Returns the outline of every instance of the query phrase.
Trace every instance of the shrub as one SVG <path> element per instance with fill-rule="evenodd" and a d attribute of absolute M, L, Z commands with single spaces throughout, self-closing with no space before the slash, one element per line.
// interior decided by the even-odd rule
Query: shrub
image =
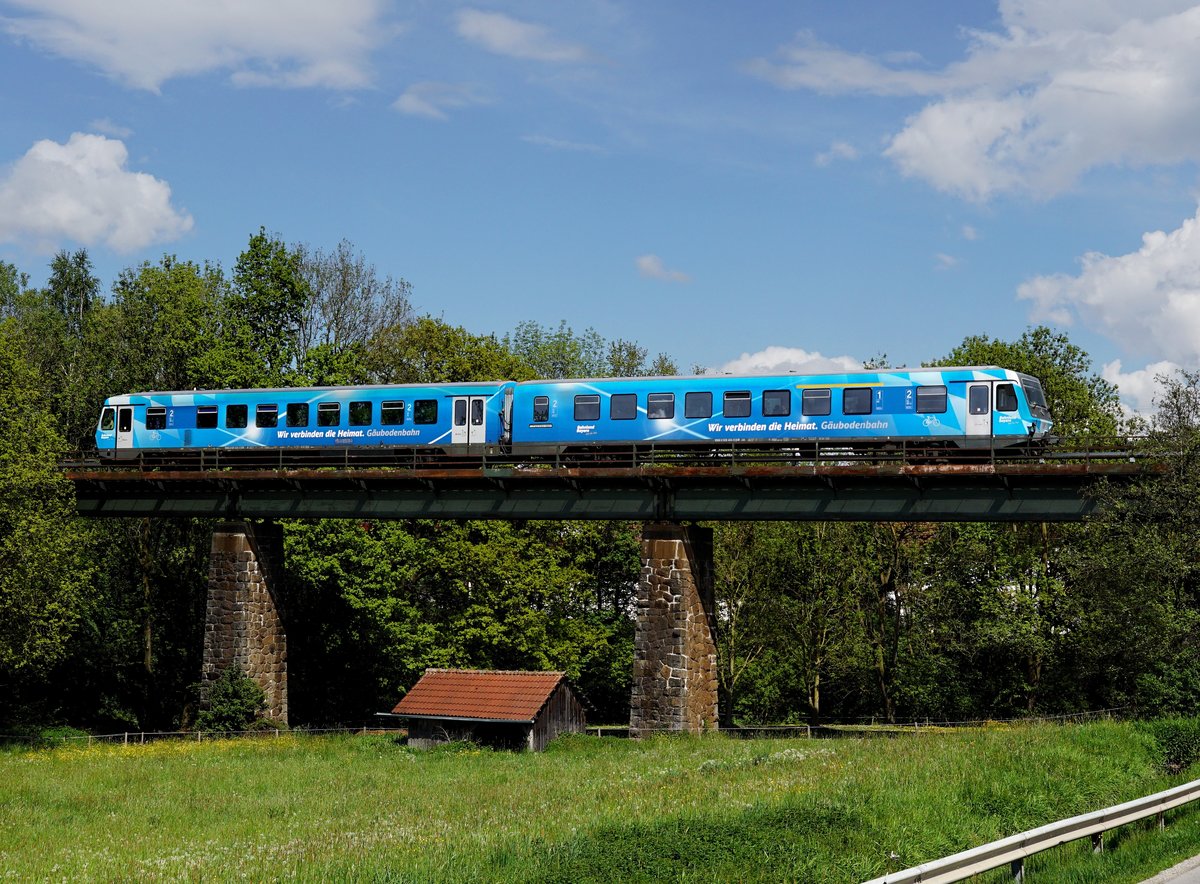
<path fill-rule="evenodd" d="M 33 745 L 44 746 L 59 746 L 73 740 L 87 739 L 88 735 L 87 731 L 64 725 L 41 728 Z"/>
<path fill-rule="evenodd" d="M 266 701 L 265 694 L 257 684 L 234 667 L 228 667 L 209 686 L 207 707 L 197 715 L 196 729 L 202 731 L 246 731 L 258 718 L 265 709 Z"/>
<path fill-rule="evenodd" d="M 1168 718 L 1151 721 L 1146 726 L 1156 741 L 1162 754 L 1163 763 L 1166 770 L 1171 773 L 1181 772 L 1200 759 L 1200 718 Z"/>

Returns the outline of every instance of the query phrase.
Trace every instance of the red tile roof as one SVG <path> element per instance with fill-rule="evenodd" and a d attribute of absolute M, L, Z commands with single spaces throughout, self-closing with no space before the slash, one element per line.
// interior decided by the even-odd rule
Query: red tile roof
<path fill-rule="evenodd" d="M 406 716 L 522 722 L 532 722 L 553 692 L 565 678 L 565 672 L 556 672 L 429 669 L 393 710 L 394 714 Z"/>

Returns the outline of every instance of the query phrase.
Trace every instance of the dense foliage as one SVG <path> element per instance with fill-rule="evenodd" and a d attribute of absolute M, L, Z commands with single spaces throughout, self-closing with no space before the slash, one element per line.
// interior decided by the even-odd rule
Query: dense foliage
<path fill-rule="evenodd" d="M 180 520 L 80 521 L 56 465 L 67 451 L 89 447 L 99 404 L 109 394 L 139 390 L 338 383 L 390 383 L 677 372 L 675 360 L 635 342 L 527 320 L 489 334 L 415 312 L 408 283 L 383 277 L 346 241 L 327 251 L 293 245 L 259 229 L 231 270 L 170 257 L 124 270 L 105 295 L 85 251 L 55 255 L 45 287 L 34 288 L 16 267 L 0 262 L 0 729 L 62 723 L 98 729 L 169 728 L 197 720 L 193 688 L 200 670 L 211 523 Z M 814 720 L 1007 717 L 1125 706 L 1145 713 L 1192 714 L 1200 695 L 1200 377 L 1184 374 L 1169 380 L 1149 429 L 1153 444 L 1175 455 L 1169 475 L 1133 488 L 1100 487 L 1101 516 L 1081 525 L 715 523 L 720 701 L 725 724 Z M 640 526 L 626 522 L 285 522 L 286 561 L 282 591 L 289 645 L 290 708 L 293 724 L 357 721 L 390 708 L 428 665 L 564 669 L 589 702 L 593 722 L 627 719 Z M 975 335 L 930 363 L 998 363 L 1040 376 L 1064 437 L 1106 439 L 1125 427 L 1114 389 L 1093 372 L 1089 356 L 1060 333 L 1038 326 L 1011 343 Z"/>
<path fill-rule="evenodd" d="M 260 717 L 265 710 L 266 702 L 265 693 L 253 680 L 242 674 L 233 667 L 228 667 L 208 687 L 207 705 L 197 716 L 195 724 L 196 730 L 208 732 L 239 732 L 250 728 Z"/>

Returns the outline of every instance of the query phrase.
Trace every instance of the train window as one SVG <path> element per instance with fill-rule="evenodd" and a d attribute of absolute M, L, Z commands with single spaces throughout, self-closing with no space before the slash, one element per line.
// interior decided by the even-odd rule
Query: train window
<path fill-rule="evenodd" d="M 437 400 L 415 400 L 413 408 L 413 415 L 414 423 L 419 424 L 436 424 L 438 420 L 438 404 Z"/>
<path fill-rule="evenodd" d="M 999 384 L 996 388 L 996 410 L 1000 412 L 1014 412 L 1018 410 L 1018 402 L 1013 383 Z"/>
<path fill-rule="evenodd" d="M 146 430 L 160 430 L 166 428 L 166 407 L 148 407 L 146 415 Z"/>
<path fill-rule="evenodd" d="M 218 408 L 215 406 L 200 406 L 197 410 L 196 425 L 198 429 L 209 429 L 216 428 L 218 424 Z"/>
<path fill-rule="evenodd" d="M 724 392 L 723 403 L 723 416 L 728 417 L 749 417 L 751 410 L 751 397 L 749 391 Z"/>
<path fill-rule="evenodd" d="M 256 407 L 256 426 L 262 428 L 272 428 L 277 426 L 278 416 L 278 407 L 274 404 L 261 404 Z"/>
<path fill-rule="evenodd" d="M 129 433 L 132 429 L 132 408 L 121 408 L 118 412 L 118 433 Z"/>
<path fill-rule="evenodd" d="M 712 416 L 712 392 L 687 392 L 685 396 L 685 419 L 705 419 Z"/>
<path fill-rule="evenodd" d="M 1029 404 L 1031 408 L 1038 408 L 1045 409 L 1047 405 L 1044 394 L 1043 388 L 1038 380 L 1030 376 L 1022 375 L 1021 380 L 1022 386 Z"/>
<path fill-rule="evenodd" d="M 291 427 L 307 427 L 309 422 L 309 403 L 288 403 L 286 407 L 286 426 Z"/>
<path fill-rule="evenodd" d="M 598 420 L 600 416 L 600 397 L 596 395 L 587 394 L 589 395 L 576 395 L 574 398 L 574 419 L 578 421 L 590 421 Z"/>
<path fill-rule="evenodd" d="M 802 393 L 802 415 L 807 416 L 825 416 L 831 414 L 831 389 L 804 389 Z"/>
<path fill-rule="evenodd" d="M 453 425 L 459 427 L 466 426 L 467 422 L 467 400 L 464 398 L 456 398 L 453 403 Z"/>
<path fill-rule="evenodd" d="M 872 413 L 872 392 L 870 388 L 848 388 L 843 391 L 843 415 L 863 415 Z"/>
<path fill-rule="evenodd" d="M 247 427 L 248 419 L 248 407 L 244 404 L 232 404 L 226 406 L 225 425 L 227 429 L 237 429 Z"/>
<path fill-rule="evenodd" d="M 363 426 L 371 424 L 373 415 L 373 404 L 369 401 L 352 401 L 349 406 L 349 422 L 351 426 Z"/>
<path fill-rule="evenodd" d="M 770 417 L 789 416 L 791 412 L 791 395 L 789 390 L 769 390 L 763 392 L 762 407 L 762 413 L 764 417 Z"/>
<path fill-rule="evenodd" d="M 647 398 L 647 417 L 651 419 L 673 419 L 675 408 L 675 397 L 673 393 L 650 393 Z"/>
<path fill-rule="evenodd" d="M 535 396 L 533 402 L 532 422 L 537 423 L 544 423 L 549 421 L 549 398 L 546 396 Z"/>
<path fill-rule="evenodd" d="M 471 401 L 471 426 L 482 426 L 484 422 L 484 400 L 481 398 L 473 398 Z"/>
<path fill-rule="evenodd" d="M 334 403 L 320 403 L 318 406 L 318 426 L 325 427 L 334 427 L 340 425 L 340 403 L 332 402 Z"/>
<path fill-rule="evenodd" d="M 929 385 L 927 386 L 917 386 L 916 391 L 916 412 L 923 414 L 941 414 L 947 412 L 947 388 L 943 385 Z"/>
<path fill-rule="evenodd" d="M 115 424 L 115 417 L 113 408 L 103 408 L 99 426 L 100 431 L 112 431 Z"/>
<path fill-rule="evenodd" d="M 617 420 L 625 420 L 637 418 L 637 394 L 613 394 L 610 399 L 610 419 Z"/>
<path fill-rule="evenodd" d="M 977 384 L 969 386 L 968 395 L 968 406 L 969 414 L 974 415 L 982 415 L 989 413 L 990 403 L 990 389 L 988 385 L 984 384 Z"/>
<path fill-rule="evenodd" d="M 405 403 L 402 401 L 384 401 L 381 405 L 381 424 L 385 426 L 392 426 L 403 425 L 405 422 Z"/>

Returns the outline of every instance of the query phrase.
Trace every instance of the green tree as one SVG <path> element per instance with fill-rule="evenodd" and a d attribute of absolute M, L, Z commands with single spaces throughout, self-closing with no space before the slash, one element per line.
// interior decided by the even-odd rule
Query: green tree
<path fill-rule="evenodd" d="M 49 304 L 64 319 L 68 337 L 77 340 L 82 338 L 87 314 L 100 302 L 100 280 L 94 276 L 91 260 L 86 250 L 82 249 L 72 253 L 61 251 L 56 254 L 50 265 L 50 275 L 46 288 Z"/>
<path fill-rule="evenodd" d="M 623 339 L 618 339 L 607 343 L 607 363 L 606 374 L 615 377 L 666 376 L 678 374 L 678 366 L 671 357 L 664 353 L 659 353 L 649 365 L 646 364 L 648 350 L 635 342 Z"/>
<path fill-rule="evenodd" d="M 920 603 L 924 588 L 921 578 L 919 548 L 929 529 L 917 523 L 871 523 L 860 535 L 859 555 L 854 559 L 854 573 L 851 579 L 858 596 L 858 613 L 870 661 L 870 666 L 882 714 L 892 723 L 896 720 L 898 691 L 916 621 L 914 614 Z"/>
<path fill-rule="evenodd" d="M 522 362 L 530 367 L 535 377 L 547 379 L 601 377 L 609 370 L 609 352 L 602 337 L 591 327 L 579 335 L 563 319 L 556 330 L 529 319 L 517 325 L 514 331 L 504 337 L 503 344 Z M 624 367 L 629 360 L 629 353 L 615 353 L 614 357 Z M 638 361 L 645 358 L 642 352 Z"/>
<path fill-rule="evenodd" d="M 176 729 L 184 723 L 186 706 L 192 701 L 191 687 L 201 669 L 208 567 L 213 525 L 203 520 L 145 519 L 87 520 L 82 527 L 90 541 L 85 548 L 94 573 L 92 589 L 78 607 L 77 625 L 66 656 L 47 677 L 58 713 L 74 724 L 106 730 L 151 729 Z"/>
<path fill-rule="evenodd" d="M 99 281 L 92 273 L 90 258 L 83 249 L 72 254 L 61 252 L 52 260 L 48 284 L 40 290 L 24 289 L 20 279 L 9 278 L 6 311 L 14 323 L 14 340 L 48 396 L 48 405 L 69 448 L 77 450 L 88 446 L 97 414 L 94 399 L 97 356 L 89 345 L 89 334 L 96 313 L 100 312 Z"/>
<path fill-rule="evenodd" d="M 409 283 L 389 277 L 380 278 L 374 266 L 345 239 L 330 252 L 299 246 L 300 266 L 309 295 L 299 329 L 297 347 L 301 355 L 296 382 L 307 385 L 349 385 L 371 382 L 371 365 L 381 361 L 373 356 L 373 349 L 393 341 L 412 322 Z"/>
<path fill-rule="evenodd" d="M 18 683 L 37 683 L 68 651 L 68 645 L 79 616 L 80 599 L 88 593 L 93 571 L 85 556 L 85 541 L 74 521 L 72 489 L 56 467 L 65 446 L 56 430 L 32 370 L 22 359 L 11 320 L 0 321 L 0 692 L 8 691 L 10 702 Z"/>
<path fill-rule="evenodd" d="M 422 316 L 412 322 L 386 328 L 374 338 L 366 358 L 371 375 L 377 383 L 428 383 L 503 380 L 526 380 L 534 376 L 530 368 L 493 337 L 472 334 L 465 329 L 429 316 Z"/>
<path fill-rule="evenodd" d="M 1055 671 L 1064 664 L 1076 609 L 1063 564 L 1064 551 L 1080 541 L 1080 529 L 1046 525 L 990 525 L 969 523 L 938 526 L 926 550 L 925 580 L 929 587 L 925 626 L 936 635 L 936 648 L 956 675 L 959 695 L 926 684 L 923 690 L 934 695 L 926 705 L 943 705 L 955 714 L 1011 716 L 1036 712 L 1046 700 L 1055 705 L 1070 700 L 1054 693 Z"/>
<path fill-rule="evenodd" d="M 773 637 L 757 628 L 759 615 L 765 611 L 763 600 L 773 588 L 766 585 L 759 533 L 765 531 L 765 523 L 740 522 L 714 524 L 714 554 L 715 638 L 718 649 L 718 686 L 720 694 L 719 708 L 724 726 L 733 726 L 736 707 L 740 700 L 742 680 L 749 674 L 753 678 L 755 664 L 763 655 Z"/>
<path fill-rule="evenodd" d="M 728 724 L 735 713 L 758 722 L 796 721 L 803 717 L 818 723 L 826 707 L 822 704 L 829 684 L 845 683 L 858 634 L 851 580 L 856 526 L 839 523 L 720 523 L 714 528 L 720 687 Z"/>
<path fill-rule="evenodd" d="M 310 297 L 299 252 L 261 228 L 235 262 L 231 290 L 221 302 L 218 315 L 219 330 L 212 348 L 196 361 L 197 373 L 206 380 L 206 386 L 222 388 L 291 386 L 301 358 L 300 335 Z"/>
<path fill-rule="evenodd" d="M 330 252 L 303 246 L 297 249 L 301 273 L 305 281 L 308 298 L 300 325 L 298 344 L 300 352 L 305 353 L 316 347 L 324 347 L 336 354 L 348 348 L 363 347 L 386 329 L 401 327 L 411 321 L 411 286 L 406 280 L 389 277 L 380 278 L 374 266 L 345 239 Z"/>
<path fill-rule="evenodd" d="M 0 320 L 16 317 L 19 307 L 19 302 L 23 293 L 28 289 L 29 278 L 27 274 L 23 273 L 13 264 L 0 260 Z"/>
<path fill-rule="evenodd" d="M 166 255 L 156 265 L 146 262 L 136 268 L 122 271 L 113 286 L 113 303 L 94 330 L 92 346 L 102 354 L 107 373 L 108 393 L 148 390 L 181 390 L 210 385 L 201 367 L 209 352 L 217 345 L 218 315 L 228 290 L 221 269 L 213 265 L 201 266 Z"/>
<path fill-rule="evenodd" d="M 1200 535 L 1200 380 L 1200 372 L 1185 371 L 1162 379 L 1163 388 L 1153 420 L 1150 449 L 1161 453 L 1163 472 L 1128 485 L 1102 484 L 1097 492 L 1099 506 L 1085 542 L 1075 545 L 1067 556 L 1070 578 L 1087 604 L 1080 606 L 1070 640 L 1079 660 L 1075 677 L 1085 685 L 1088 702 L 1110 705 L 1135 704 L 1146 714 L 1194 714 L 1200 703 L 1200 556 L 1195 539 Z"/>

